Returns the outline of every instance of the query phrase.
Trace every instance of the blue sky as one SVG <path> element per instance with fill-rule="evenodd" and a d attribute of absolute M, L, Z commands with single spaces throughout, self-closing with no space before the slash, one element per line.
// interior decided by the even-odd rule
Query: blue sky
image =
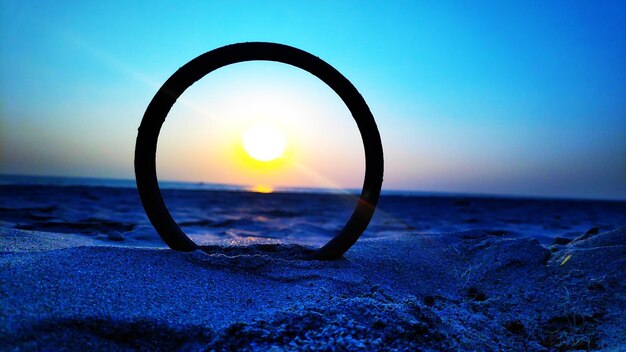
<path fill-rule="evenodd" d="M 51 175 L 133 178 L 132 159 L 136 130 L 144 111 L 157 89 L 176 69 L 199 54 L 226 44 L 247 41 L 270 41 L 291 45 L 313 53 L 337 68 L 362 92 L 379 125 L 386 156 L 385 188 L 437 191 L 626 199 L 626 3 L 622 1 L 518 2 L 292 2 L 173 2 L 4 1 L 0 6 L 0 172 Z M 323 86 L 293 70 L 261 65 L 230 69 L 207 80 L 205 91 L 189 92 L 210 109 L 218 111 L 211 98 L 223 90 L 234 97 L 245 87 L 264 84 L 278 102 L 286 90 L 272 87 L 292 87 L 304 101 L 307 97 L 333 118 L 345 113 Z M 318 130 L 336 132 L 324 135 L 322 150 L 344 150 L 343 154 L 321 161 L 312 157 L 307 165 L 320 177 L 301 180 L 304 186 L 358 187 L 362 181 L 361 151 L 354 125 L 329 119 Z M 227 176 L 238 172 L 235 166 L 207 164 L 205 171 L 195 171 L 192 158 L 184 163 L 167 150 L 192 155 L 201 144 L 202 134 L 191 137 L 164 132 L 163 160 L 158 159 L 160 177 L 193 181 L 255 183 L 253 174 L 238 178 Z M 315 117 L 302 113 L 300 125 L 315 124 Z M 218 127 L 231 130 L 222 117 L 229 114 L 225 106 Z M 184 117 L 170 116 L 173 131 Z M 201 116 L 186 121 L 195 127 L 202 123 Z M 175 141 L 188 142 L 188 149 L 174 147 Z M 210 172 L 219 168 L 233 167 L 230 173 Z M 286 178 L 276 183 L 296 182 Z M 179 130 L 194 131 L 186 125 Z"/>

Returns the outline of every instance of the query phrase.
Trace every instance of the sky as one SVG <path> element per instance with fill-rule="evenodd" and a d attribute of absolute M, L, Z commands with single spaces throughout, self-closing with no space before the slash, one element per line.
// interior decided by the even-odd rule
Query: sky
<path fill-rule="evenodd" d="M 0 173 L 118 178 L 134 178 L 133 155 L 136 133 L 145 109 L 160 86 L 181 66 L 202 53 L 227 44 L 250 41 L 268 41 L 290 45 L 312 53 L 338 69 L 363 94 L 378 124 L 385 154 L 385 189 L 581 198 L 626 199 L 626 1 L 529 1 L 473 2 L 253 1 L 7 1 L 0 2 Z M 158 145 L 157 168 L 159 179 L 251 185 L 360 188 L 363 180 L 364 162 L 362 142 L 350 113 L 333 92 L 316 78 L 295 68 L 278 63 L 254 62 L 231 65 L 212 73 L 190 87 L 172 109 L 162 129 Z M 270 165 L 251 161 L 240 148 L 245 129 L 258 122 L 274 124 L 286 134 L 286 155 Z"/>

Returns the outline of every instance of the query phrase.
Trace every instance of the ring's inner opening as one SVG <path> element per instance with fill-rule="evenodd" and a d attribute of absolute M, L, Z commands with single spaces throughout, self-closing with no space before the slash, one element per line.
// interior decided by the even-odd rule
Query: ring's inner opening
<path fill-rule="evenodd" d="M 202 245 L 239 245 L 269 243 L 293 243 L 317 246 L 324 244 L 341 230 L 354 209 L 363 183 L 365 163 L 363 144 L 357 126 L 348 109 L 335 92 L 316 77 L 307 72 L 285 64 L 258 61 L 234 64 L 210 73 L 185 91 L 172 108 L 160 132 L 157 149 L 157 175 L 165 203 L 177 224 L 196 243 Z"/>

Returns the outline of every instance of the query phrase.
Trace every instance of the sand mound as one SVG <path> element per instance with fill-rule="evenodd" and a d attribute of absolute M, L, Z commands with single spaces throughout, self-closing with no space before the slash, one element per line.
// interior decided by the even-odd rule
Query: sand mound
<path fill-rule="evenodd" d="M 225 350 L 268 349 L 275 346 L 293 350 L 331 346 L 348 350 L 407 349 L 414 350 L 521 350 L 616 349 L 626 341 L 626 272 L 626 229 L 603 233 L 562 246 L 544 247 L 534 240 L 510 237 L 499 231 L 475 231 L 447 234 L 425 235 L 400 234 L 388 238 L 360 240 L 341 261 L 327 262 L 294 260 L 292 254 L 306 252 L 307 248 L 291 245 L 259 245 L 246 248 L 210 247 L 206 252 L 180 253 L 165 249 L 102 246 L 78 236 L 0 229 L 0 339 L 5 349 L 123 349 L 137 347 L 159 350 Z"/>

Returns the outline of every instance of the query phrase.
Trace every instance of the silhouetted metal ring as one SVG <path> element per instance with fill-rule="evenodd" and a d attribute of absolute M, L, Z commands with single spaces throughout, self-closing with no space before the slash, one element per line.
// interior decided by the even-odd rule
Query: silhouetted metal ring
<path fill-rule="evenodd" d="M 285 63 L 302 69 L 316 76 L 334 90 L 347 106 L 356 122 L 364 144 L 366 166 L 363 188 L 354 211 L 342 230 L 326 244 L 315 252 L 311 259 L 330 260 L 339 258 L 355 243 L 369 224 L 379 198 L 383 177 L 383 152 L 380 136 L 373 116 L 364 99 L 353 85 L 339 72 L 321 59 L 299 49 L 281 44 L 261 42 L 249 42 L 225 46 L 203 54 L 184 65 L 169 78 L 158 91 L 147 108 L 138 131 L 134 162 L 137 187 L 144 208 L 150 221 L 165 243 L 172 249 L 182 251 L 192 251 L 199 248 L 178 226 L 167 209 L 160 192 L 156 172 L 156 153 L 158 136 L 162 125 L 170 110 L 176 101 L 186 89 L 212 71 L 231 64 L 249 61 L 271 61 Z"/>

